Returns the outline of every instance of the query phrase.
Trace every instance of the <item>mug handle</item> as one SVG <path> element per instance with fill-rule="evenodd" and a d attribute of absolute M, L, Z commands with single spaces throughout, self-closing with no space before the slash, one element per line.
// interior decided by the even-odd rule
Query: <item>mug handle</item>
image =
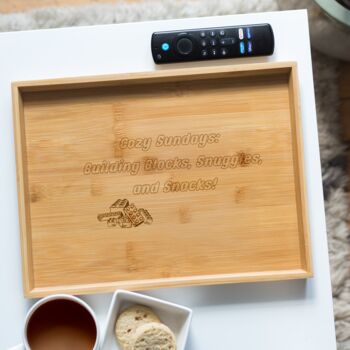
<path fill-rule="evenodd" d="M 10 348 L 7 350 L 25 350 L 25 348 L 23 344 L 18 344 L 18 345 Z"/>

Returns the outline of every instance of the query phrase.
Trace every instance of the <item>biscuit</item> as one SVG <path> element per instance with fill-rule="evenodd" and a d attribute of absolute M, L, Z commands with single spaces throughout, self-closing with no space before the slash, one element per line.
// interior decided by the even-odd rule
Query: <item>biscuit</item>
<path fill-rule="evenodd" d="M 130 205 L 123 209 L 126 216 L 129 218 L 133 225 L 134 226 L 138 226 L 144 222 L 143 216 L 140 214 L 138 210 L 134 204 L 130 204 Z"/>
<path fill-rule="evenodd" d="M 131 344 L 134 335 L 139 326 L 152 322 L 156 323 L 161 321 L 159 319 L 150 308 L 138 305 L 136 305 L 129 308 L 122 313 L 120 315 L 117 320 L 115 330 L 116 336 L 118 341 L 124 350 L 131 350 Z"/>
<path fill-rule="evenodd" d="M 133 336 L 133 340 L 131 344 L 131 350 L 149 350 L 154 349 L 161 350 L 176 350 L 176 340 L 175 336 L 171 330 L 166 326 L 160 323 L 151 322 L 143 325 L 139 326 Z"/>
<path fill-rule="evenodd" d="M 149 225 L 152 224 L 153 220 L 152 216 L 151 215 L 148 211 L 149 210 L 147 210 L 143 208 L 139 209 L 139 212 L 142 217 L 143 217 L 144 221 L 144 223 Z"/>

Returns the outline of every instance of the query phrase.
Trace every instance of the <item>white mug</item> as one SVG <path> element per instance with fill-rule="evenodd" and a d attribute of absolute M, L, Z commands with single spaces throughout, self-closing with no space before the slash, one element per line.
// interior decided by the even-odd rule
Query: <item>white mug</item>
<path fill-rule="evenodd" d="M 31 350 L 28 340 L 27 335 L 28 325 L 31 318 L 38 308 L 48 302 L 55 300 L 67 300 L 75 302 L 84 307 L 88 311 L 92 318 L 94 322 L 96 329 L 96 338 L 94 346 L 92 350 L 99 350 L 100 346 L 99 347 L 100 341 L 100 332 L 96 316 L 94 312 L 89 305 L 82 300 L 74 296 L 63 294 L 59 294 L 55 295 L 51 295 L 40 300 L 31 307 L 27 314 L 25 319 L 25 323 L 23 335 L 23 344 L 19 345 L 12 349 L 20 349 Z"/>

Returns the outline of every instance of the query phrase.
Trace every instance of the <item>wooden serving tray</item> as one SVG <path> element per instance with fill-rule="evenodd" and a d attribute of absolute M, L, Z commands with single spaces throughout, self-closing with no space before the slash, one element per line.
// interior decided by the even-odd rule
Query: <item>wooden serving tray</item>
<path fill-rule="evenodd" d="M 296 67 L 294 63 L 268 63 L 217 67 L 164 70 L 148 73 L 13 83 L 13 92 L 24 287 L 26 297 L 35 297 L 61 292 L 78 294 L 113 291 L 118 288 L 137 290 L 160 287 L 303 278 L 311 276 L 310 251 L 305 194 L 301 130 L 298 100 Z"/>

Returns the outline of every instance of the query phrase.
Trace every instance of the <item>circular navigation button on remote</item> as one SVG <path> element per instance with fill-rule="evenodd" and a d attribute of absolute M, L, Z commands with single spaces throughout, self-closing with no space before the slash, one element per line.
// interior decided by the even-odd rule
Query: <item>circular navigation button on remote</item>
<path fill-rule="evenodd" d="M 200 37 L 203 38 L 207 37 L 206 36 L 206 33 L 203 31 L 200 32 Z"/>
<path fill-rule="evenodd" d="M 216 32 L 212 30 L 213 31 L 209 31 L 211 32 L 209 33 L 211 37 L 215 37 L 216 36 Z"/>
<path fill-rule="evenodd" d="M 180 38 L 177 42 L 176 47 L 178 52 L 182 55 L 187 55 L 191 53 L 193 49 L 193 44 L 191 40 L 189 38 L 185 37 L 184 38 Z"/>
<path fill-rule="evenodd" d="M 201 40 L 200 44 L 201 44 L 202 47 L 206 47 L 207 45 L 207 41 L 205 40 Z"/>
<path fill-rule="evenodd" d="M 220 30 L 219 35 L 221 36 L 225 36 L 226 32 L 225 34 L 225 30 Z"/>

